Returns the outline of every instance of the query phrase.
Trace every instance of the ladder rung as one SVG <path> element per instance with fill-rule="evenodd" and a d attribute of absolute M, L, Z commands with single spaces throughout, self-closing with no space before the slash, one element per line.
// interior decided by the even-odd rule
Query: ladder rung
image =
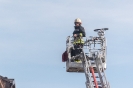
<path fill-rule="evenodd" d="M 101 85 L 101 82 L 99 81 L 96 82 L 98 83 L 96 84 Z M 92 81 L 93 83 L 95 82 L 93 81 Z"/>
<path fill-rule="evenodd" d="M 94 77 L 98 78 L 100 77 L 96 76 Z M 91 77 L 93 77 L 92 75 Z"/>
<path fill-rule="evenodd" d="M 98 86 L 98 88 L 103 88 L 100 86 Z M 96 88 L 95 85 L 94 88 Z"/>
<path fill-rule="evenodd" d="M 93 57 L 87 57 L 91 60 L 93 60 Z"/>
<path fill-rule="evenodd" d="M 89 60 L 93 60 L 93 57 L 89 57 L 87 56 L 85 57 Z"/>
<path fill-rule="evenodd" d="M 91 64 L 97 64 L 95 62 L 91 62 Z"/>
<path fill-rule="evenodd" d="M 88 45 L 83 45 L 86 46 L 90 46 Z"/>

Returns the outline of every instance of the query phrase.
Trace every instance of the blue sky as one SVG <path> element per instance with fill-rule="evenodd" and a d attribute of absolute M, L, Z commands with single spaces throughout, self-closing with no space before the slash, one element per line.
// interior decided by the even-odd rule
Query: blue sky
<path fill-rule="evenodd" d="M 72 35 L 74 23 L 73 22 L 75 18 L 81 18 L 83 22 L 87 36 L 96 36 L 96 33 L 93 32 L 94 29 L 99 28 L 108 27 L 109 31 L 106 32 L 106 36 L 108 40 L 108 57 L 107 68 L 106 73 L 108 81 L 110 82 L 111 88 L 128 88 L 132 86 L 132 82 L 133 76 L 132 77 L 133 69 L 133 54 L 132 56 L 133 48 L 133 34 L 132 36 L 133 30 L 133 25 L 132 27 L 133 19 L 133 10 L 132 12 L 133 4 L 133 0 L 107 0 L 109 1 L 102 0 L 98 1 L 98 0 L 54 0 L 0 0 L 0 66 L 1 72 L 0 70 L 0 75 L 9 77 L 10 78 L 14 78 L 16 83 L 17 88 L 54 88 L 85 88 L 85 78 L 84 74 L 76 73 L 65 73 L 65 63 L 61 63 L 61 54 L 65 51 L 65 46 L 66 36 Z"/>

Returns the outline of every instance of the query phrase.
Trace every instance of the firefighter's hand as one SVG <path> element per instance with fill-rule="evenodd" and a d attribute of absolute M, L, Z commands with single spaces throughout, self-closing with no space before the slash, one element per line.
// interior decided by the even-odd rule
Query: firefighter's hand
<path fill-rule="evenodd" d="M 77 37 L 77 34 L 74 34 L 74 37 Z"/>

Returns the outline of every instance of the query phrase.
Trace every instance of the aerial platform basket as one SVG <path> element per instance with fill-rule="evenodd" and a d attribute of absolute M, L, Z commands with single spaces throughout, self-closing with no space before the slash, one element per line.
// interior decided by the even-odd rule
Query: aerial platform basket
<path fill-rule="evenodd" d="M 84 69 L 82 61 L 76 62 L 77 61 L 72 62 L 71 59 L 72 59 L 71 55 L 71 51 L 73 47 L 73 37 L 68 36 L 66 43 L 66 51 L 68 58 L 66 62 L 66 71 L 69 72 L 75 72 L 84 73 Z M 85 53 L 88 63 L 91 67 L 93 67 L 95 73 L 97 73 L 98 72 L 96 68 L 96 64 L 93 59 L 92 55 L 93 53 L 92 52 L 88 53 L 89 52 Z M 103 65 L 104 69 L 106 69 L 106 64 L 105 57 L 102 59 L 104 59 L 104 62 L 102 64 L 98 61 L 97 61 L 99 65 L 99 68 L 102 68 Z M 83 50 L 88 49 L 86 50 L 91 50 L 91 48 L 87 49 L 89 48 L 84 48 L 87 46 L 91 47 L 88 45 L 88 41 L 86 38 L 86 42 L 85 40 L 86 44 L 84 46 Z M 104 54 L 104 57 L 105 55 L 105 53 L 102 52 L 102 54 Z M 92 43 L 90 40 L 89 43 Z M 94 42 L 97 43 L 97 41 Z M 90 65 L 89 63 L 90 60 Z M 105 48 L 104 46 L 103 48 Z M 99 41 L 98 42 L 99 44 Z M 99 57 L 100 59 L 100 56 Z"/>
<path fill-rule="evenodd" d="M 73 62 L 72 62 L 68 60 L 66 62 L 66 71 L 69 72 L 75 72 L 84 73 L 84 68 L 82 62 L 83 61 L 75 62 L 77 61 Z M 96 66 L 96 65 L 93 61 L 91 64 L 91 67 L 93 67 L 95 73 L 98 73 Z M 105 70 L 106 68 L 106 63 L 104 63 L 100 66 L 99 64 L 99 68 L 102 68 L 103 65 Z M 90 72 L 91 72 L 91 71 L 90 70 Z"/>

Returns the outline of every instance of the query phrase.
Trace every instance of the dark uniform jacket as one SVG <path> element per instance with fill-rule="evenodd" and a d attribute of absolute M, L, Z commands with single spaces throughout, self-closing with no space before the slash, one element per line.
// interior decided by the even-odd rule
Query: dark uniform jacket
<path fill-rule="evenodd" d="M 84 28 L 85 27 L 79 26 L 75 26 L 74 25 L 75 29 L 73 33 L 74 34 L 72 35 L 77 34 L 79 37 L 80 33 L 82 33 L 82 37 L 85 37 L 86 35 Z"/>

